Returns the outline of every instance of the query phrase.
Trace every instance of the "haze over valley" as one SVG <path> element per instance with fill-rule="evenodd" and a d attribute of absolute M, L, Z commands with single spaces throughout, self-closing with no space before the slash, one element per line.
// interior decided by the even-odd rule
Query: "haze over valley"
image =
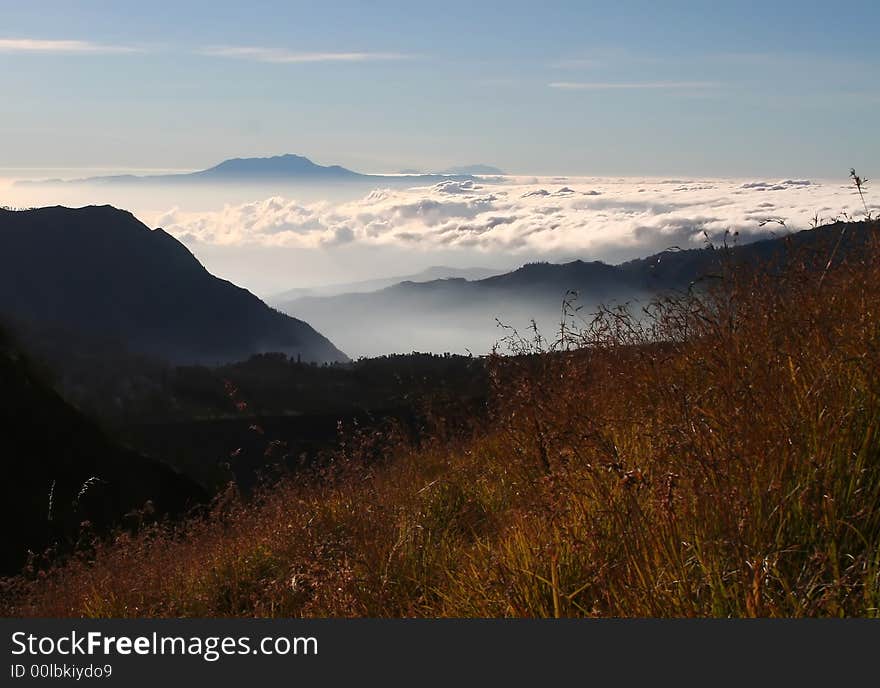
<path fill-rule="evenodd" d="M 69 181 L 16 180 L 5 185 L 4 196 L 10 206 L 108 204 L 128 209 L 148 226 L 160 228 L 181 242 L 214 274 L 256 293 L 276 307 L 313 325 L 352 357 L 419 351 L 485 354 L 506 334 L 499 322 L 525 332 L 533 319 L 547 336 L 559 327 L 559 309 L 568 289 L 580 291 L 580 305 L 588 310 L 601 300 L 623 302 L 646 295 L 637 289 L 592 286 L 580 276 L 569 283 L 512 293 L 472 289 L 465 283 L 512 271 L 532 262 L 601 261 L 611 265 L 674 248 L 687 249 L 725 241 L 743 244 L 848 217 L 857 220 L 867 212 L 855 190 L 846 180 L 677 178 L 539 177 L 470 174 L 482 167 L 443 171 L 449 174 L 364 174 L 333 165 L 319 165 L 300 155 L 286 154 L 264 158 L 232 159 L 201 172 L 80 177 L 68 170 Z M 452 278 L 453 282 L 414 285 L 397 283 L 423 283 Z M 871 200 L 867 213 L 880 208 Z"/>

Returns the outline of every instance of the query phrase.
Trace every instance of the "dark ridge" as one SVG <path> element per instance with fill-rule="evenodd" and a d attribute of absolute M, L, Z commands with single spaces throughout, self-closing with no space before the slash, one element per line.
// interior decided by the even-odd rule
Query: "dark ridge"
<path fill-rule="evenodd" d="M 729 260 L 736 264 L 755 265 L 770 265 L 788 255 L 829 259 L 834 252 L 834 260 L 843 260 L 864 250 L 871 238 L 876 236 L 878 225 L 874 222 L 838 222 L 811 229 L 781 235 L 744 244 L 737 244 L 732 237 L 731 243 L 695 249 L 664 251 L 647 257 L 626 262 L 615 267 L 644 287 L 653 290 L 680 289 L 685 288 L 707 276 L 718 274 L 724 260 Z"/>
<path fill-rule="evenodd" d="M 191 506 L 206 500 L 208 494 L 198 484 L 162 463 L 112 443 L 97 426 L 68 404 L 48 386 L 5 331 L 0 329 L 0 433 L 3 449 L 3 496 L 0 516 L 5 524 L 15 524 L 6 528 L 0 562 L 0 574 L 16 573 L 26 563 L 28 550 L 38 555 L 51 545 L 58 549 L 72 548 L 77 538 L 102 532 L 128 518 L 157 518 L 165 514 L 180 514 Z M 146 508 L 143 514 L 130 513 Z"/>
<path fill-rule="evenodd" d="M 346 356 L 306 323 L 273 310 L 248 291 L 210 274 L 182 244 L 161 229 L 151 230 L 129 213 L 108 206 L 76 208 L 53 207 L 22 211 L 0 211 L 0 315 L 37 324 L 49 324 L 78 333 L 121 342 L 131 350 L 179 363 L 217 363 L 243 359 L 258 352 L 278 351 L 313 362 L 346 361 Z"/>

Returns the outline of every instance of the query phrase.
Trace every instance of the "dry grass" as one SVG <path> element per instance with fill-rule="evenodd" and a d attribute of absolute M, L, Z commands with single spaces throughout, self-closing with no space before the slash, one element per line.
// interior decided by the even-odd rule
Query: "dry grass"
<path fill-rule="evenodd" d="M 772 271 L 728 273 L 706 290 L 663 300 L 644 313 L 608 312 L 567 332 L 554 346 L 520 341 L 521 355 L 493 359 L 493 422 L 477 432 L 448 430 L 418 447 L 387 437 L 383 461 L 365 460 L 355 445 L 347 447 L 330 470 L 285 481 L 245 505 L 229 494 L 210 513 L 179 528 L 155 527 L 135 536 L 122 535 L 55 569 L 11 582 L 6 589 L 4 614 L 66 616 L 880 616 L 880 292 L 880 252 L 874 249 L 827 268 L 828 252 L 794 257 Z"/>

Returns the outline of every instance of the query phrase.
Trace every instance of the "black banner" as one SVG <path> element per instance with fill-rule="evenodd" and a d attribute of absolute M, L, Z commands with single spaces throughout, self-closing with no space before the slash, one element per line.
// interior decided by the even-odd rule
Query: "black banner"
<path fill-rule="evenodd" d="M 463 684 L 507 685 L 546 684 L 562 681 L 627 685 L 658 680 L 707 684 L 734 681 L 811 685 L 824 681 L 876 677 L 876 653 L 880 643 L 880 625 L 877 621 L 567 620 L 554 621 L 446 620 L 104 620 L 2 619 L 1 624 L 7 658 L 0 685 L 47 683 L 135 686 L 226 685 L 289 686 L 304 682 L 326 685 L 350 682 L 372 685 Z"/>

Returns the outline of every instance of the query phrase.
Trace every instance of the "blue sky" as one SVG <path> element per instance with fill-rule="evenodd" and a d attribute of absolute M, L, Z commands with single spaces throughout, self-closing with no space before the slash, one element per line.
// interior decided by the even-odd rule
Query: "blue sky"
<path fill-rule="evenodd" d="M 295 152 L 369 172 L 481 162 L 524 174 L 787 176 L 841 177 L 852 165 L 870 175 L 880 156 L 877 109 L 880 102 L 880 50 L 876 39 L 880 2 L 691 3 L 579 2 L 182 2 L 30 2 L 0 0 L 0 87 L 8 97 L 0 111 L 0 167 L 201 168 L 228 157 Z"/>

